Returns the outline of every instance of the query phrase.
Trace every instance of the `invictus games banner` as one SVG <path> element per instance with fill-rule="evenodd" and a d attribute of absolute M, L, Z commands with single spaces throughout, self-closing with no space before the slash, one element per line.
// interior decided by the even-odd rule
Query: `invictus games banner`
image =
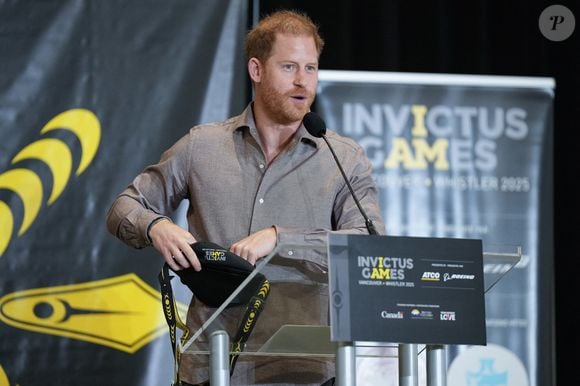
<path fill-rule="evenodd" d="M 105 215 L 114 198 L 146 165 L 157 161 L 163 151 L 198 122 L 223 119 L 242 110 L 246 102 L 242 44 L 247 25 L 246 1 L 135 0 L 115 1 L 69 0 L 0 1 L 0 381 L 0 385 L 169 385 L 173 378 L 173 359 L 161 306 L 157 277 L 162 261 L 152 248 L 136 252 L 106 232 Z"/>
<path fill-rule="evenodd" d="M 522 260 L 486 294 L 487 346 L 448 346 L 448 385 L 546 386 L 553 384 L 553 355 L 554 351 L 553 322 L 552 184 L 551 177 L 552 153 L 552 107 L 554 95 L 554 81 L 548 78 L 503 77 L 392 73 L 321 71 L 316 109 L 326 121 L 328 127 L 354 139 L 363 146 L 373 165 L 374 177 L 380 190 L 381 204 L 388 235 L 482 239 L 484 252 L 513 253 L 521 246 Z M 384 379 L 393 379 L 392 373 L 365 378 L 365 385 L 384 385 Z M 501 264 L 484 264 L 484 273 L 503 274 L 508 268 Z M 377 363 L 369 365 L 359 359 L 359 378 Z"/>

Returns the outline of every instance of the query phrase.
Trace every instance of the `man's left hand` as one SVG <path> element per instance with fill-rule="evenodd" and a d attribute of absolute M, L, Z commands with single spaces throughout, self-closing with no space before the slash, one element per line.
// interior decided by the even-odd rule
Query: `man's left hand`
<path fill-rule="evenodd" d="M 271 253 L 274 249 L 276 245 L 277 239 L 276 229 L 273 227 L 269 227 L 256 232 L 241 240 L 231 245 L 229 251 L 242 257 L 254 266 L 257 260 Z"/>

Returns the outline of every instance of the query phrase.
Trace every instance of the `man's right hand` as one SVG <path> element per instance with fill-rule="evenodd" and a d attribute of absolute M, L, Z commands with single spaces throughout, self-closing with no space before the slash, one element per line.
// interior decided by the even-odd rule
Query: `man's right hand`
<path fill-rule="evenodd" d="M 175 271 L 191 267 L 196 271 L 201 271 L 201 265 L 190 244 L 195 243 L 196 239 L 187 231 L 167 219 L 164 219 L 153 224 L 149 230 L 149 236 L 155 249 L 160 253 L 171 268 Z"/>

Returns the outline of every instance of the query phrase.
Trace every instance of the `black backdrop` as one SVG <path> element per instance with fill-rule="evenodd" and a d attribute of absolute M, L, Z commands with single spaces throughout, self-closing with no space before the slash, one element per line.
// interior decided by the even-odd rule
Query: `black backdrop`
<path fill-rule="evenodd" d="M 326 44 L 320 63 L 322 69 L 345 70 L 475 74 L 554 77 L 556 81 L 554 124 L 554 217 L 555 273 L 556 285 L 556 373 L 558 385 L 579 379 L 580 372 L 575 362 L 577 355 L 572 353 L 580 342 L 575 326 L 580 320 L 580 307 L 574 296 L 578 291 L 575 285 L 580 267 L 577 248 L 575 241 L 578 221 L 576 181 L 580 180 L 580 169 L 576 160 L 578 139 L 577 115 L 579 107 L 578 89 L 580 85 L 580 1 L 561 1 L 513 0 L 505 1 L 473 0 L 464 2 L 447 0 L 429 1 L 367 1 L 335 0 L 331 3 L 305 0 L 261 0 L 258 14 L 263 15 L 282 8 L 289 8 L 305 11 L 318 23 Z M 538 27 L 539 16 L 546 7 L 553 4 L 566 5 L 576 16 L 576 31 L 566 40 L 556 43 L 544 38 Z"/>

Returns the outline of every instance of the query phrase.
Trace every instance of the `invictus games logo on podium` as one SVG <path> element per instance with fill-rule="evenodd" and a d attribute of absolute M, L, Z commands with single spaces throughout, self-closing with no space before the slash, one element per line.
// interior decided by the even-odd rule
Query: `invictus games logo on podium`
<path fill-rule="evenodd" d="M 415 282 L 405 282 L 406 272 L 414 268 L 414 260 L 410 258 L 375 256 L 359 256 L 357 258 L 357 264 L 360 269 L 361 279 L 358 281 L 359 285 L 376 285 L 399 286 L 413 287 Z"/>

